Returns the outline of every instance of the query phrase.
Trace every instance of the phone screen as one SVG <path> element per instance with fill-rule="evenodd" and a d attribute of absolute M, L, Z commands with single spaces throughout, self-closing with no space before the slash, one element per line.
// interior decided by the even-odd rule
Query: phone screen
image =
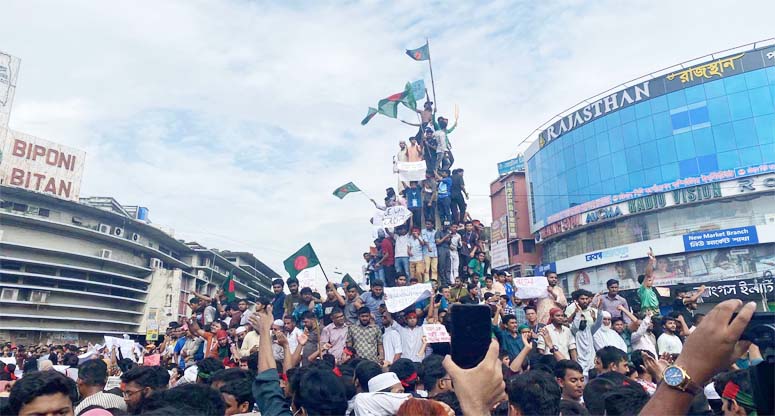
<path fill-rule="evenodd" d="M 485 305 L 466 305 L 456 304 L 451 307 L 450 317 L 451 321 L 451 355 L 454 362 L 461 368 L 473 368 L 485 357 L 491 342 L 491 309 Z"/>

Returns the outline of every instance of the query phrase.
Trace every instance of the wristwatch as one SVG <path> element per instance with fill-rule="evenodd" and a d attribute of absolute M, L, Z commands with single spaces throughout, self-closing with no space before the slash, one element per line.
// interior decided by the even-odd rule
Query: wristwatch
<path fill-rule="evenodd" d="M 552 353 L 554 353 L 558 351 L 559 351 L 559 347 L 557 345 L 553 345 L 550 349 L 549 351 Z"/>
<path fill-rule="evenodd" d="M 703 391 L 703 388 L 694 383 L 690 377 L 683 368 L 676 365 L 670 365 L 663 371 L 663 379 L 666 385 L 680 391 L 695 395 Z"/>

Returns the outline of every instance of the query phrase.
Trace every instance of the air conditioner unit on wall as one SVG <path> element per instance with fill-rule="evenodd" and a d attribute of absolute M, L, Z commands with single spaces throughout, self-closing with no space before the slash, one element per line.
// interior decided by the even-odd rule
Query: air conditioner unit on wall
<path fill-rule="evenodd" d="M 110 234 L 112 230 L 112 228 L 110 225 L 104 224 L 99 224 L 98 227 L 98 231 L 105 234 Z"/>
<path fill-rule="evenodd" d="M 0 291 L 0 300 L 5 301 L 15 301 L 19 298 L 18 297 L 19 290 L 14 288 L 3 288 L 1 293 Z"/>
<path fill-rule="evenodd" d="M 132 233 L 131 236 L 131 240 L 135 242 L 139 242 L 140 238 L 140 235 L 137 233 Z"/>
<path fill-rule="evenodd" d="M 150 267 L 153 269 L 159 269 L 163 268 L 163 263 L 161 259 L 155 258 L 151 258 L 150 261 Z"/>
<path fill-rule="evenodd" d="M 30 301 L 34 303 L 44 303 L 47 301 L 47 297 L 50 293 L 47 291 L 33 290 L 30 297 Z"/>
<path fill-rule="evenodd" d="M 113 230 L 112 234 L 115 236 L 116 236 L 120 237 L 124 235 L 124 229 L 120 227 L 116 226 L 118 227 L 114 227 Z"/>
<path fill-rule="evenodd" d="M 102 249 L 100 253 L 100 257 L 103 258 L 110 259 L 112 256 L 112 250 L 104 249 Z"/>

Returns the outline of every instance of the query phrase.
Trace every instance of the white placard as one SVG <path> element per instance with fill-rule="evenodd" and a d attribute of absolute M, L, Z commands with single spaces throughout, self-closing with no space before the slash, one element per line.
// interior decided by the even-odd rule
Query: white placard
<path fill-rule="evenodd" d="M 110 352 L 115 344 L 121 351 L 123 358 L 129 358 L 136 362 L 134 353 L 135 345 L 134 341 L 130 339 L 126 339 L 109 336 L 104 336 L 105 345 Z"/>
<path fill-rule="evenodd" d="M 497 241 L 493 241 L 491 245 L 491 253 L 490 251 L 492 266 L 490 266 L 494 269 L 498 269 L 509 265 L 508 245 L 506 239 L 502 239 Z"/>
<path fill-rule="evenodd" d="M 514 296 L 520 299 L 526 299 L 543 298 L 548 296 L 547 290 L 548 284 L 546 277 L 542 276 L 537 276 L 531 277 L 514 278 L 513 281 L 515 292 Z"/>
<path fill-rule="evenodd" d="M 412 213 L 406 207 L 402 206 L 396 206 L 392 207 L 388 207 L 384 212 L 382 219 L 382 226 L 386 228 L 390 228 L 397 227 L 403 225 L 406 221 L 412 217 Z"/>
<path fill-rule="evenodd" d="M 426 171 L 427 167 L 425 161 L 413 162 L 405 162 L 399 161 L 395 163 L 398 171 L 399 179 L 404 182 L 417 181 L 422 181 L 426 179 Z"/>
<path fill-rule="evenodd" d="M 438 324 L 426 324 L 422 326 L 424 336 L 426 337 L 427 343 L 442 343 L 451 342 L 451 338 L 444 325 Z"/>
<path fill-rule="evenodd" d="M 398 312 L 403 310 L 419 301 L 431 297 L 432 287 L 430 283 L 424 283 L 408 286 L 387 288 L 384 288 L 385 296 L 385 302 L 388 312 Z"/>
<path fill-rule="evenodd" d="M 20 63 L 19 59 L 10 55 L 0 51 L 0 140 L 2 140 L 4 134 L 3 129 L 8 128 L 8 122 L 16 87 Z"/>

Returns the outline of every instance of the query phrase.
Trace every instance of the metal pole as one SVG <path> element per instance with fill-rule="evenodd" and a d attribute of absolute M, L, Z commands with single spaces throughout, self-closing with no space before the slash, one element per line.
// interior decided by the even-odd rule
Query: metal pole
<path fill-rule="evenodd" d="M 432 88 L 434 103 L 434 108 L 438 108 L 438 104 L 436 99 L 435 86 L 433 73 L 432 68 L 431 56 L 430 51 L 429 38 L 426 38 L 426 43 L 428 46 L 428 57 L 430 73 L 432 84 Z"/>

